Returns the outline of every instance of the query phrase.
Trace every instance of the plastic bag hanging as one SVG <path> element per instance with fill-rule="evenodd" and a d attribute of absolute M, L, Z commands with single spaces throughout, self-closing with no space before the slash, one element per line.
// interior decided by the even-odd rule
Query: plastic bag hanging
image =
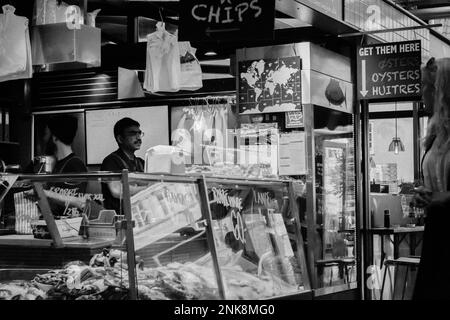
<path fill-rule="evenodd" d="M 67 23 L 67 15 L 75 10 L 77 12 L 75 20 L 71 19 L 77 26 L 84 24 L 84 16 L 82 12 L 80 7 L 76 5 L 70 5 L 62 1 L 54 0 L 35 0 L 34 5 L 33 15 L 32 22 L 33 25 L 39 25 L 61 23 Z"/>
<path fill-rule="evenodd" d="M 2 7 L 4 13 L 0 15 L 0 82 L 10 80 L 27 78 L 31 78 L 32 74 L 31 52 L 31 48 L 28 25 L 28 19 L 24 17 L 16 16 L 14 7 L 10 5 L 6 5 Z"/>
<path fill-rule="evenodd" d="M 202 78 L 202 72 L 200 64 L 198 60 L 195 55 L 196 49 L 191 46 L 189 41 L 183 41 L 178 43 L 180 54 L 181 75 L 180 82 L 180 89 L 192 91 L 197 90 L 203 87 Z"/>
<path fill-rule="evenodd" d="M 165 29 L 165 24 L 159 21 L 156 25 L 157 30 L 147 36 L 147 49 L 146 66 L 144 84 L 144 89 L 145 89 L 153 93 L 158 92 L 174 92 L 180 90 L 180 82 L 181 72 L 179 47 L 177 44 L 177 36 L 170 33 Z"/>

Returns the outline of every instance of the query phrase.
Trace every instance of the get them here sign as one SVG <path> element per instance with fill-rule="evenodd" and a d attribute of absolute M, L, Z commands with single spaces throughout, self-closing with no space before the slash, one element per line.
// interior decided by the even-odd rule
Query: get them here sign
<path fill-rule="evenodd" d="M 421 44 L 420 40 L 409 41 L 363 46 L 357 48 L 357 73 L 358 95 L 359 99 L 368 99 L 372 100 L 383 99 L 394 99 L 405 98 L 413 100 L 420 99 L 421 95 Z"/>

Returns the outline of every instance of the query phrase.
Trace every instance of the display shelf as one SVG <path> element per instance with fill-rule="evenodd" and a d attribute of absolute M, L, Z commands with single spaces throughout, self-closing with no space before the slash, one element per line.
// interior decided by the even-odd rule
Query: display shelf
<path fill-rule="evenodd" d="M 52 247 L 53 245 L 51 239 L 36 239 L 31 235 L 21 235 L 14 234 L 10 235 L 6 235 L 0 236 L 0 246 L 20 246 L 43 247 Z M 75 237 L 71 238 L 64 239 L 64 247 L 67 248 L 91 248 L 89 249 L 103 248 L 111 246 L 113 241 L 109 240 L 97 239 L 93 239 L 87 240 L 80 237 Z"/>
<path fill-rule="evenodd" d="M 0 145 L 10 145 L 19 146 L 19 143 L 17 142 L 8 141 L 4 141 L 0 140 Z"/>

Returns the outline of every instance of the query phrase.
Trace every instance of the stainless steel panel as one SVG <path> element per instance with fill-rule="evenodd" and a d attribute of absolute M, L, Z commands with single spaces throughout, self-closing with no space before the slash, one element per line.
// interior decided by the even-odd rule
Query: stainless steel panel
<path fill-rule="evenodd" d="M 64 64 L 69 64 L 76 67 L 82 64 L 93 67 L 100 66 L 101 62 L 101 30 L 90 26 L 81 25 L 79 29 L 69 29 L 65 23 L 55 23 L 57 24 L 40 25 L 32 27 L 31 37 L 32 41 L 32 57 L 33 65 Z"/>

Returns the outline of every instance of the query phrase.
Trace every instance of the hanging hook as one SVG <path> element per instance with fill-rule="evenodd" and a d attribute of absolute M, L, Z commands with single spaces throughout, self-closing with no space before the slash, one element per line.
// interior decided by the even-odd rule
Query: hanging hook
<path fill-rule="evenodd" d="M 398 137 L 397 134 L 397 101 L 395 101 L 395 135 L 396 139 Z"/>
<path fill-rule="evenodd" d="M 4 4 L 6 5 L 2 6 L 3 13 L 9 13 L 14 14 L 15 10 L 16 10 L 15 7 L 9 4 Z"/>
<path fill-rule="evenodd" d="M 163 22 L 164 24 L 164 20 L 162 12 L 162 8 L 160 6 L 159 9 L 159 13 L 162 24 Z"/>
<path fill-rule="evenodd" d="M 362 34 L 361 39 L 360 46 L 362 46 L 364 42 L 365 34 Z"/>

